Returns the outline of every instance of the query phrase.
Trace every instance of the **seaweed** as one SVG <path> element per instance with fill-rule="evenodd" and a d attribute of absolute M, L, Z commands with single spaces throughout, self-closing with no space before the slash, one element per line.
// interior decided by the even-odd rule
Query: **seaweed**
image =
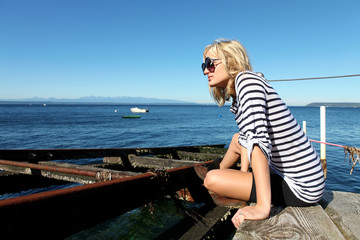
<path fill-rule="evenodd" d="M 360 156 L 360 149 L 355 147 L 345 146 L 344 147 L 345 159 L 345 161 L 347 157 L 349 162 L 351 166 L 350 176 L 351 175 L 354 169 L 357 162 L 360 164 L 359 160 Z"/>

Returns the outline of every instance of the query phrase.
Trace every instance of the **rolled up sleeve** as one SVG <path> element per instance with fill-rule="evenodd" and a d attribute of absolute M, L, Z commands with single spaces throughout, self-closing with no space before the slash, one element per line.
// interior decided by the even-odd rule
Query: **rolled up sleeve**
<path fill-rule="evenodd" d="M 269 161 L 271 157 L 271 142 L 269 137 L 268 128 L 266 96 L 266 90 L 258 79 L 249 77 L 245 76 L 237 78 L 236 83 L 237 100 L 235 101 L 238 106 L 236 108 L 236 117 L 235 119 L 239 128 L 239 144 L 247 149 L 249 162 L 251 162 L 251 156 L 254 146 L 257 145 L 262 151 Z"/>

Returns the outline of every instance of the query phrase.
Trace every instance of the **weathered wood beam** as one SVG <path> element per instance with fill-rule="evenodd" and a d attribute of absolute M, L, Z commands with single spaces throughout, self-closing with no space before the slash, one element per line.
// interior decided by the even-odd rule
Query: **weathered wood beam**
<path fill-rule="evenodd" d="M 276 206 L 272 208 L 269 219 L 255 221 L 247 220 L 243 222 L 237 231 L 233 239 L 234 240 L 247 239 L 251 240 L 254 239 L 340 239 L 345 239 L 338 229 L 325 212 L 320 205 L 307 207 L 287 207 L 285 208 Z"/>
<path fill-rule="evenodd" d="M 157 169 L 167 169 L 186 166 L 193 165 L 196 163 L 202 163 L 198 161 L 177 160 L 164 158 L 148 157 L 138 156 L 130 154 L 128 157 L 130 164 L 134 167 L 154 168 Z"/>
<path fill-rule="evenodd" d="M 337 191 L 326 190 L 324 194 L 320 203 L 324 210 L 339 229 L 346 239 L 360 239 L 360 230 L 359 226 L 360 218 L 360 194 L 358 193 L 343 192 Z"/>
<path fill-rule="evenodd" d="M 230 230 L 227 223 L 226 225 L 226 220 L 229 221 L 229 219 L 231 223 L 231 216 L 226 219 L 221 218 L 225 215 L 229 215 L 229 211 L 231 211 L 229 208 L 216 206 L 211 208 L 207 207 L 203 209 L 199 208 L 197 211 L 202 217 L 200 221 L 195 222 L 194 219 L 190 219 L 190 217 L 184 219 L 161 234 L 157 239 L 177 239 L 181 240 L 198 239 L 230 239 L 230 237 L 234 228 L 232 222 L 230 226 Z"/>
<path fill-rule="evenodd" d="M 197 161 L 206 161 L 213 160 L 217 158 L 223 158 L 224 156 L 224 154 L 216 153 L 201 153 L 182 151 L 177 151 L 177 153 L 180 159 L 184 160 Z"/>

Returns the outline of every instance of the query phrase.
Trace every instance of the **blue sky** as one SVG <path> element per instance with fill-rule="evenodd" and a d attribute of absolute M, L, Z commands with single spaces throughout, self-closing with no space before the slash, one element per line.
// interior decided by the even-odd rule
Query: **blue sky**
<path fill-rule="evenodd" d="M 202 103 L 213 102 L 208 91 L 207 80 L 200 70 L 203 48 L 218 38 L 237 39 L 247 48 L 254 70 L 263 72 L 269 80 L 276 79 L 315 77 L 354 74 L 360 74 L 360 0 L 350 0 L 256 1 L 192 1 L 86 0 L 0 0 L 0 99 L 18 99 L 35 97 L 77 98 L 87 96 L 126 96 L 184 100 Z M 273 86 L 288 105 L 303 105 L 314 101 L 341 102 L 360 102 L 360 77 L 338 79 L 290 82 L 273 82 Z"/>

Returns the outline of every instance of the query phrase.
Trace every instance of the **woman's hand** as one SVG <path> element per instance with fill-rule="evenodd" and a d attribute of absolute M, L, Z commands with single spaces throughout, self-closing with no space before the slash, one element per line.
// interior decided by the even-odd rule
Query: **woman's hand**
<path fill-rule="evenodd" d="M 270 212 L 270 208 L 266 207 L 261 207 L 260 205 L 256 205 L 254 206 L 249 206 L 242 208 L 239 209 L 234 216 L 233 215 L 232 221 L 236 229 L 237 228 L 238 229 L 243 221 L 247 219 L 250 220 L 260 220 L 265 219 L 269 216 Z"/>

